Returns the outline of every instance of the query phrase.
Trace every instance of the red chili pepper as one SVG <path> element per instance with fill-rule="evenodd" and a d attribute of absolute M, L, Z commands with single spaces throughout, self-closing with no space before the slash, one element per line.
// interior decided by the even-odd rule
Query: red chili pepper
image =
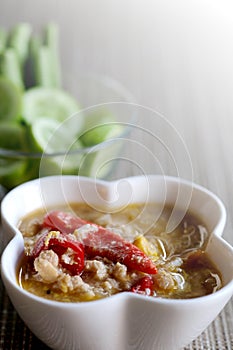
<path fill-rule="evenodd" d="M 85 253 L 90 257 L 97 257 L 95 256 L 105 257 L 114 262 L 120 262 L 126 265 L 128 268 L 143 272 L 150 274 L 157 274 L 157 268 L 149 257 L 137 247 L 131 243 L 125 240 L 120 236 L 102 227 L 94 224 L 99 230 L 95 232 L 89 232 L 83 240 L 83 242 L 85 249 Z M 57 211 L 53 211 L 46 216 L 43 225 L 45 227 L 49 227 L 53 229 L 61 231 L 63 233 L 67 233 L 72 232 L 82 226 L 89 223 L 82 219 L 69 213 Z"/>
<path fill-rule="evenodd" d="M 59 211 L 58 210 L 56 211 L 52 211 L 45 216 L 43 223 L 43 227 L 47 227 L 54 230 L 58 230 L 63 233 L 73 233 L 74 230 L 88 223 L 77 216 L 72 215 L 71 213 Z"/>
<path fill-rule="evenodd" d="M 130 291 L 135 293 L 147 295 L 149 296 L 153 294 L 153 281 L 151 276 L 147 276 L 143 277 L 132 287 Z"/>
<path fill-rule="evenodd" d="M 100 226 L 98 232 L 90 232 L 83 241 L 85 248 L 85 253 L 90 257 L 100 256 L 101 257 L 105 257 L 114 262 L 119 262 L 125 264 L 128 268 L 143 272 L 150 274 L 156 274 L 157 270 L 154 264 L 149 257 L 144 254 L 140 249 L 131 243 L 125 240 L 120 236 L 101 227 Z"/>
<path fill-rule="evenodd" d="M 61 265 L 68 270 L 69 270 L 72 275 L 76 275 L 81 273 L 84 267 L 84 251 L 82 243 L 71 239 L 69 236 L 60 234 L 53 234 L 53 232 L 46 233 L 39 238 L 35 245 L 31 255 L 34 259 L 38 256 L 42 250 L 47 250 L 52 249 L 59 257 Z M 69 254 L 70 259 L 72 259 L 72 263 L 68 263 L 64 261 L 62 257 L 64 253 L 70 248 L 73 254 Z"/>

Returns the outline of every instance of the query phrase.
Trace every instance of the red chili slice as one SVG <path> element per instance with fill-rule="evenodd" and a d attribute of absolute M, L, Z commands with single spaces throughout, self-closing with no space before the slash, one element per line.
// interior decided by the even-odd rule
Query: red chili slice
<path fill-rule="evenodd" d="M 143 272 L 150 274 L 157 274 L 157 268 L 149 257 L 137 247 L 131 243 L 125 240 L 120 236 L 100 226 L 93 224 L 98 228 L 98 232 L 89 232 L 83 240 L 85 252 L 89 257 L 97 257 L 95 256 L 105 257 L 114 262 L 120 262 L 126 265 L 128 268 Z M 90 223 L 82 219 L 69 213 L 58 211 L 53 211 L 47 215 L 44 220 L 43 226 L 58 230 L 64 233 L 70 233 L 82 226 Z"/>
<path fill-rule="evenodd" d="M 120 236 L 101 227 L 100 226 L 98 232 L 90 232 L 87 236 L 83 241 L 85 248 L 85 253 L 90 257 L 100 256 L 101 257 L 105 257 L 114 262 L 119 262 L 125 264 L 128 268 L 143 272 L 150 274 L 156 274 L 157 272 L 156 267 L 149 257 L 144 254 L 140 249 L 131 243 L 125 240 Z"/>
<path fill-rule="evenodd" d="M 132 287 L 130 291 L 135 293 L 142 294 L 150 296 L 153 294 L 153 281 L 151 276 L 147 276 L 143 277 Z"/>
<path fill-rule="evenodd" d="M 39 255 L 42 250 L 46 250 L 51 249 L 58 255 L 60 260 L 60 264 L 69 271 L 72 275 L 76 275 L 81 273 L 84 267 L 84 251 L 82 243 L 77 241 L 72 240 L 69 236 L 60 234 L 58 232 L 57 236 L 52 233 L 47 233 L 47 232 L 39 238 L 35 245 L 31 255 L 34 259 Z M 72 263 L 68 263 L 64 261 L 62 257 L 64 253 L 68 250 L 69 247 L 73 253 L 68 255 L 72 259 Z"/>
<path fill-rule="evenodd" d="M 58 230 L 63 233 L 73 233 L 74 230 L 86 224 L 87 222 L 78 217 L 73 215 L 70 213 L 59 211 L 52 211 L 46 215 L 43 222 L 43 226 L 54 230 Z"/>

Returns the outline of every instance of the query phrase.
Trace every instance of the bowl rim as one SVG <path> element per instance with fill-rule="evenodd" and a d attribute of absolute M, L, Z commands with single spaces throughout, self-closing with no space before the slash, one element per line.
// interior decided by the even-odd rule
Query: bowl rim
<path fill-rule="evenodd" d="M 111 302 L 119 299 L 142 300 L 152 303 L 164 305 L 181 306 L 190 305 L 197 302 L 197 301 L 204 302 L 210 299 L 217 299 L 221 295 L 226 295 L 233 294 L 233 278 L 220 289 L 214 293 L 198 297 L 183 299 L 173 299 L 158 297 L 150 297 L 125 291 L 108 297 L 92 301 L 74 302 L 65 302 L 52 300 L 41 297 L 29 292 L 21 287 L 17 281 L 17 274 L 15 274 L 15 280 L 13 280 L 8 276 L 5 264 L 6 257 L 11 249 L 14 249 L 21 244 L 21 251 L 17 259 L 18 264 L 20 259 L 20 254 L 23 254 L 23 238 L 18 228 L 10 223 L 9 223 L 14 233 L 12 238 L 5 247 L 1 257 L 1 273 L 4 284 L 6 283 L 19 293 L 35 302 L 44 304 L 45 305 L 56 306 L 62 308 L 74 308 L 74 306 L 79 308 L 88 305 Z M 132 176 L 110 181 L 99 179 L 93 179 L 85 176 L 67 175 L 54 175 L 36 179 L 24 183 L 16 187 L 9 192 L 11 195 L 20 188 L 26 187 L 32 183 L 56 179 L 61 181 L 61 179 L 71 181 L 79 179 L 91 182 L 108 185 L 127 179 L 132 179 L 141 178 L 145 176 Z M 218 203 L 222 214 L 222 219 L 221 227 L 223 231 L 226 219 L 226 210 L 224 205 L 218 196 L 206 188 L 191 181 L 172 176 L 156 175 L 145 175 L 154 178 L 166 178 L 167 181 L 176 182 L 191 186 L 208 194 Z M 225 245 L 231 252 L 233 258 L 233 247 L 222 237 L 214 232 L 212 237 L 218 242 Z M 1 210 L 4 217 L 4 202 L 8 196 L 8 194 L 2 199 L 2 206 Z M 16 245 L 15 248 L 11 248 L 12 245 Z M 15 271 L 18 266 L 14 266 Z"/>

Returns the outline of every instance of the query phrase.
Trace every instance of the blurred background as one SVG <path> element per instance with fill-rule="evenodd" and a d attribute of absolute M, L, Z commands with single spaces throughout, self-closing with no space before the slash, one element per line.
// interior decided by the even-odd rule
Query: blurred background
<path fill-rule="evenodd" d="M 0 18 L 2 26 L 10 27 L 20 21 L 28 21 L 33 23 L 35 31 L 51 20 L 55 21 L 60 25 L 61 39 L 61 52 L 63 65 L 69 69 L 89 70 L 99 73 L 108 75 L 119 80 L 136 95 L 139 103 L 157 109 L 172 120 L 179 115 L 181 119 L 185 117 L 192 121 L 196 114 L 202 113 L 203 117 L 219 115 L 223 116 L 229 115 L 232 110 L 231 96 L 233 83 L 232 74 L 233 74 L 232 61 L 233 55 L 232 6 L 230 1 L 222 0 L 149 0 L 145 1 L 139 0 L 68 0 L 42 0 L 37 3 L 27 0 L 0 0 Z M 211 110 L 206 109 L 207 104 Z"/>
<path fill-rule="evenodd" d="M 32 23 L 35 31 L 39 30 L 50 21 L 55 21 L 60 26 L 60 49 L 63 68 L 63 72 L 88 71 L 109 76 L 118 80 L 134 95 L 137 103 L 161 113 L 174 128 L 185 144 L 191 160 L 193 173 L 185 169 L 185 161 L 182 154 L 175 159 L 180 165 L 182 177 L 192 178 L 196 182 L 208 187 L 223 199 L 230 214 L 233 208 L 232 196 L 229 194 L 233 184 L 233 149 L 232 145 L 233 115 L 232 93 L 233 88 L 233 8 L 231 1 L 223 0 L 114 0 L 41 0 L 37 2 L 29 0 L 0 0 L 0 25 L 9 28 L 17 22 L 24 21 Z M 144 124 L 150 129 L 156 128 L 156 123 L 151 127 L 149 118 L 141 112 Z M 162 171 L 171 175 L 175 175 L 173 170 L 165 164 Z M 227 238 L 233 242 L 231 233 L 227 233 Z M 178 146 L 174 138 L 174 149 Z M 228 224 L 231 229 L 231 219 Z"/>

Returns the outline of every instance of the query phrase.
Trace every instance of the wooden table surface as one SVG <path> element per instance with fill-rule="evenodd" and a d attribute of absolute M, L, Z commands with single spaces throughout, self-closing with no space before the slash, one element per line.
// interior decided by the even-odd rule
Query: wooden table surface
<path fill-rule="evenodd" d="M 142 173 L 159 173 L 186 178 L 204 186 L 217 194 L 225 204 L 228 216 L 224 236 L 227 241 L 233 244 L 233 79 L 233 7 L 230 1 L 224 0 L 90 0 L 41 0 L 36 3 L 29 0 L 1 0 L 0 9 L 0 26 L 11 27 L 15 22 L 28 21 L 33 24 L 35 31 L 39 31 L 48 21 L 53 20 L 59 24 L 61 32 L 61 51 L 62 63 L 66 72 L 89 71 L 109 76 L 121 82 L 135 97 L 139 119 L 125 150 L 127 161 L 120 169 L 120 175 L 124 176 Z M 1 288 L 1 324 L 0 349 L 37 349 L 47 349 L 29 331 L 15 313 L 2 287 Z M 233 349 L 233 301 L 231 300 L 220 315 L 199 338 L 186 348 L 198 350 L 211 349 L 216 350 Z"/>

